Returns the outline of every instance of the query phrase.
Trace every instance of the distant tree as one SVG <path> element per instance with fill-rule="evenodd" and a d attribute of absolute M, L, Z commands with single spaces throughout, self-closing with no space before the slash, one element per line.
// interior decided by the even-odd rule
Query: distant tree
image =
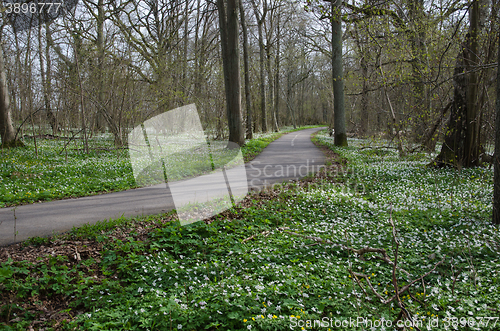
<path fill-rule="evenodd" d="M 219 24 L 221 36 L 222 59 L 223 61 L 227 114 L 229 131 L 229 141 L 236 143 L 241 147 L 244 143 L 244 131 L 242 125 L 241 102 L 240 58 L 239 49 L 239 33 L 238 10 L 238 0 L 227 0 L 227 7 L 224 0 L 217 0 L 217 4 L 219 15 Z"/>

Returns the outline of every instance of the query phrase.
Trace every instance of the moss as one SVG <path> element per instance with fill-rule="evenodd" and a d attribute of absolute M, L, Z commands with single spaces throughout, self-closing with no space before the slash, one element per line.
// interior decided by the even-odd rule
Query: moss
<path fill-rule="evenodd" d="M 20 140 L 12 140 L 14 141 L 5 142 L 7 143 L 2 143 L 0 146 L 0 148 L 10 148 L 25 147 L 25 144 Z"/>
<path fill-rule="evenodd" d="M 334 142 L 334 144 L 335 146 L 346 147 L 348 146 L 347 137 L 348 136 L 344 133 L 335 133 Z"/>

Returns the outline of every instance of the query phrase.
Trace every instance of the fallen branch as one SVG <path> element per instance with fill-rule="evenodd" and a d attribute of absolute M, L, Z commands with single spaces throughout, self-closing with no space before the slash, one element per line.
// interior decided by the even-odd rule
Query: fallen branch
<path fill-rule="evenodd" d="M 390 299 L 384 299 L 381 294 L 376 291 L 368 278 L 370 276 L 354 272 L 350 269 L 349 271 L 356 281 L 360 286 L 366 294 L 365 290 L 357 278 L 363 278 L 367 281 L 368 285 L 375 295 L 380 299 L 383 304 L 387 304 L 395 300 L 397 295 L 393 295 Z M 408 284 L 397 290 L 400 295 L 401 294 L 407 291 L 412 285 L 421 280 L 427 276 L 435 270 L 438 266 L 444 262 L 445 258 L 442 259 L 442 260 L 435 264 L 433 268 L 418 278 L 412 281 Z"/>
<path fill-rule="evenodd" d="M 277 229 L 280 231 L 292 235 L 315 241 L 316 243 L 328 244 L 356 254 L 361 257 L 367 253 L 377 253 L 374 257 L 386 263 L 392 267 L 392 282 L 394 289 L 394 295 L 388 298 L 384 298 L 373 286 L 368 275 L 355 272 L 349 266 L 348 270 L 352 278 L 356 282 L 367 297 L 369 297 L 368 292 L 361 282 L 361 279 L 365 279 L 369 288 L 378 299 L 384 304 L 388 304 L 396 300 L 400 311 L 395 323 L 402 318 L 409 320 L 414 325 L 416 330 L 419 331 L 420 329 L 416 327 L 411 313 L 405 308 L 400 296 L 406 292 L 410 293 L 410 287 L 416 283 L 421 281 L 430 274 L 435 271 L 437 267 L 445 261 L 445 257 L 437 263 L 428 271 L 416 279 L 411 280 L 411 275 L 406 271 L 398 266 L 399 241 L 398 241 L 395 223 L 392 219 L 392 206 L 391 208 L 389 220 L 392 230 L 391 232 L 393 241 L 394 260 L 391 260 L 385 249 L 379 248 L 366 247 L 358 249 L 345 245 L 333 242 L 333 241 L 314 236 L 302 234 L 291 231 L 284 227 Z M 410 279 L 407 285 L 399 287 L 396 274 L 397 270 L 403 271 Z M 256 235 L 247 238 L 248 241 Z M 425 283 L 424 285 L 424 293 L 425 291 Z"/>
<path fill-rule="evenodd" d="M 243 240 L 242 243 L 244 243 L 250 240 L 254 239 L 258 236 L 261 235 L 266 236 L 272 231 L 265 231 L 259 234 L 255 234 Z"/>

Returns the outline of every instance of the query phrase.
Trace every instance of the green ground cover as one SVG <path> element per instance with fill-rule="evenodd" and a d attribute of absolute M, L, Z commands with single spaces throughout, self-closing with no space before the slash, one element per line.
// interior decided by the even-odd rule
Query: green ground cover
<path fill-rule="evenodd" d="M 360 149 L 366 141 L 352 140 L 348 149 L 332 148 L 332 139 L 324 134 L 315 139 L 335 150 L 347 163 L 342 169 L 329 169 L 325 175 L 251 196 L 240 206 L 218 216 L 209 224 L 201 222 L 182 227 L 168 215 L 138 219 L 123 219 L 75 229 L 65 237 L 50 239 L 33 239 L 26 249 L 36 244 L 46 248 L 60 241 L 86 241 L 99 246 L 99 254 L 78 261 L 73 255 L 51 256 L 37 262 L 3 262 L 0 266 L 2 301 L 0 317 L 5 329 L 27 329 L 43 312 L 28 308 L 26 302 L 68 302 L 58 309 L 68 317 L 64 322 L 47 321 L 36 325 L 51 326 L 55 329 L 111 330 L 393 330 L 401 311 L 396 302 L 382 303 L 373 290 L 385 301 L 395 295 L 394 279 L 400 288 L 410 285 L 399 297 L 415 324 L 399 330 L 463 330 L 498 330 L 500 311 L 500 231 L 491 224 L 493 171 L 483 168 L 456 170 L 427 168 L 427 155 L 414 155 L 400 160 L 396 151 L 388 149 Z M 399 244 L 397 251 L 397 269 L 377 257 L 380 253 L 353 251 L 366 247 L 386 250 L 389 261 L 395 262 L 395 238 Z"/>
<path fill-rule="evenodd" d="M 33 140 L 25 140 L 26 148 L 0 149 L 0 208 L 15 205 L 73 197 L 78 197 L 114 191 L 120 191 L 137 187 L 127 150 L 117 150 L 113 148 L 113 141 L 109 136 L 93 138 L 89 143 L 91 148 L 88 155 L 82 152 L 82 142 L 70 143 L 64 150 L 67 140 L 37 140 L 38 156 L 36 154 Z M 249 161 L 257 155 L 271 142 L 280 137 L 284 133 L 296 130 L 287 126 L 279 133 L 256 134 L 253 140 L 247 140 L 242 150 L 245 161 Z"/>

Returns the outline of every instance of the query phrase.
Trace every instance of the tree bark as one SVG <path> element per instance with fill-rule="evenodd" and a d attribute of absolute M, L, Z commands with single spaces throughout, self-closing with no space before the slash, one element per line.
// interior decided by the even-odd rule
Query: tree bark
<path fill-rule="evenodd" d="M 97 69 L 98 91 L 97 99 L 98 97 L 98 108 L 96 113 L 96 117 L 95 126 L 98 131 L 103 132 L 105 131 L 105 123 L 104 116 L 102 108 L 104 104 L 104 96 L 103 92 L 104 88 L 104 59 L 105 55 L 104 42 L 104 23 L 105 19 L 104 4 L 104 0 L 98 0 L 97 9 L 97 15 L 96 19 L 97 33 L 96 43 L 98 56 L 97 61 L 98 65 Z"/>
<path fill-rule="evenodd" d="M 245 13 L 243 5 L 242 0 L 239 0 L 239 7 L 243 38 L 243 48 L 244 70 L 245 90 L 246 112 L 246 139 L 253 139 L 252 117 L 251 94 L 250 88 L 249 67 L 248 44 L 248 32 L 246 22 Z"/>
<path fill-rule="evenodd" d="M 368 100 L 368 75 L 367 50 L 365 45 L 366 43 L 366 38 L 360 36 L 357 25 L 355 25 L 354 31 L 356 35 L 355 41 L 360 55 L 360 64 L 362 84 L 361 99 L 360 123 L 359 136 L 364 137 L 369 134 L 368 129 L 369 123 Z"/>
<path fill-rule="evenodd" d="M 494 224 L 500 225 L 500 66 L 497 70 L 497 76 L 496 99 L 496 107 L 495 130 L 495 148 L 493 160 L 494 168 L 494 193 L 493 210 L 493 214 L 492 219 Z M 498 59 L 497 63 L 500 63 L 500 43 L 498 43 Z M 499 36 L 500 38 L 500 31 Z"/>
<path fill-rule="evenodd" d="M 474 1 L 470 13 L 470 27 L 469 32 L 466 37 L 460 48 L 461 50 L 457 58 L 454 73 L 453 83 L 454 87 L 454 95 L 451 108 L 450 118 L 448 122 L 448 128 L 440 154 L 436 158 L 433 164 L 439 167 L 445 166 L 466 167 L 471 167 L 479 164 L 480 144 L 478 132 L 479 116 L 479 112 L 480 106 L 477 101 L 477 77 L 473 67 L 479 60 L 477 56 L 478 48 L 477 40 L 479 33 L 480 10 L 478 1 Z"/>
<path fill-rule="evenodd" d="M 331 0 L 332 10 L 332 74 L 334 98 L 334 145 L 339 146 L 348 146 L 347 140 L 345 120 L 344 91 L 343 69 L 342 56 L 342 27 L 341 8 L 343 0 Z"/>
<path fill-rule="evenodd" d="M 277 36 L 276 45 L 275 69 L 275 95 L 274 120 L 276 124 L 276 131 L 279 131 L 280 122 L 279 113 L 279 103 L 280 95 L 279 97 L 280 83 L 280 36 L 281 38 L 280 31 L 280 16 L 278 16 Z"/>
<path fill-rule="evenodd" d="M 411 61 L 412 71 L 413 105 L 415 122 L 416 126 L 414 138 L 416 142 L 423 142 L 425 138 L 425 133 L 428 128 L 429 110 L 427 106 L 428 104 L 423 77 L 424 65 L 422 62 L 425 57 L 425 35 L 423 19 L 424 19 L 424 5 L 423 0 L 408 0 L 408 8 L 410 23 L 412 30 L 410 30 L 410 38 L 412 53 L 412 63 Z M 431 145 L 423 147 L 430 148 Z"/>
<path fill-rule="evenodd" d="M 50 102 L 51 98 L 51 84 L 50 55 L 48 41 L 47 43 L 45 51 L 47 65 L 46 67 L 43 58 L 44 50 L 43 52 L 42 33 L 42 25 L 39 25 L 38 37 L 39 45 L 39 52 L 40 68 L 41 80 L 43 91 L 43 96 L 45 107 L 46 116 L 52 129 L 53 135 L 56 135 L 57 131 L 59 130 L 57 120 L 53 112 L 52 111 Z M 48 23 L 46 23 L 46 34 L 50 33 Z"/>
<path fill-rule="evenodd" d="M 244 143 L 244 134 L 242 125 L 241 106 L 241 93 L 240 89 L 241 85 L 240 76 L 239 33 L 238 18 L 238 0 L 227 0 L 227 17 L 226 14 L 226 6 L 223 0 L 217 0 L 217 4 L 219 13 L 219 24 L 221 35 L 221 42 L 226 98 L 227 113 L 229 132 L 229 141 L 237 144 L 241 147 Z"/>
<path fill-rule="evenodd" d="M 265 49 L 263 33 L 263 25 L 267 11 L 267 7 L 266 0 L 264 2 L 264 7 L 263 14 L 261 15 L 254 0 L 252 2 L 257 21 L 258 29 L 259 46 L 260 58 L 260 83 L 261 105 L 261 120 L 262 132 L 267 132 L 266 106 L 265 76 Z"/>
<path fill-rule="evenodd" d="M 477 71 L 471 70 L 468 75 L 468 84 L 466 98 L 467 105 L 466 110 L 466 134 L 465 143 L 464 166 L 469 167 L 478 165 L 479 161 L 479 148 L 480 144 L 479 137 L 479 108 L 477 95 L 478 87 Z M 470 15 L 470 50 L 467 54 L 466 63 L 469 68 L 479 64 L 480 60 L 478 56 L 478 47 L 480 10 L 479 8 L 480 4 L 478 0 L 473 2 Z"/>
<path fill-rule="evenodd" d="M 24 144 L 20 141 L 15 139 L 15 134 L 11 117 L 11 107 L 4 61 L 3 46 L 2 41 L 0 37 L 0 135 L 2 143 L 1 147 L 14 147 L 21 146 Z M 1 28 L 0 30 L 0 36 L 2 33 Z"/>

